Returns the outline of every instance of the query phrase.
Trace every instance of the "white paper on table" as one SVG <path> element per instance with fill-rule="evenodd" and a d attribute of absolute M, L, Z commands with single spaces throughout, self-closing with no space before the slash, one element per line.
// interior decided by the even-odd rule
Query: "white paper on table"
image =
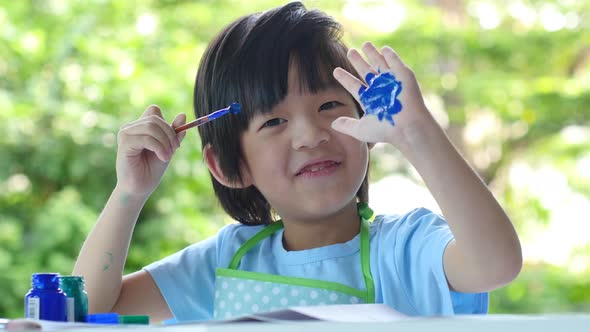
<path fill-rule="evenodd" d="M 292 307 L 275 311 L 247 315 L 242 317 L 214 322 L 215 323 L 250 322 L 254 321 L 263 322 L 282 322 L 305 321 L 320 321 L 343 322 L 386 322 L 399 320 L 408 318 L 409 317 L 397 311 L 384 304 L 356 304 L 352 305 L 336 305 L 318 306 Z"/>

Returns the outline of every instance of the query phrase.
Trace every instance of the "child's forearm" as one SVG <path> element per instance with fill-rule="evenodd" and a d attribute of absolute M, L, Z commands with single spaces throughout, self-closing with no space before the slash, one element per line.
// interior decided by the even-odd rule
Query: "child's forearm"
<path fill-rule="evenodd" d="M 455 238 L 456 256 L 449 262 L 445 261 L 445 269 L 450 285 L 460 291 L 469 291 L 473 292 L 491 290 L 512 280 L 519 273 L 522 263 L 522 257 L 519 239 L 510 220 L 503 209 L 486 186 L 453 145 L 440 127 L 433 121 L 426 121 L 404 131 L 407 150 L 402 152 L 416 168 L 439 205 Z"/>
<path fill-rule="evenodd" d="M 73 274 L 84 276 L 89 300 L 89 312 L 106 312 L 110 311 L 118 299 L 121 288 L 123 271 L 133 230 L 139 214 L 147 198 L 129 195 L 115 188 L 92 230 L 83 245 L 75 265 Z"/>

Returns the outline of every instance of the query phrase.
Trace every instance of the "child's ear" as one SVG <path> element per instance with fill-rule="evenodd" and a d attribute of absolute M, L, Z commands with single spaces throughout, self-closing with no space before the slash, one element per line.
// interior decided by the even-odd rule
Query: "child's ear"
<path fill-rule="evenodd" d="M 218 157 L 211 145 L 207 144 L 203 151 L 203 156 L 206 163 L 210 171 L 217 181 L 226 187 L 239 189 L 240 188 L 244 188 L 252 185 L 251 176 L 246 167 L 241 167 L 240 171 L 242 176 L 242 182 L 230 181 L 225 175 L 221 169 Z"/>

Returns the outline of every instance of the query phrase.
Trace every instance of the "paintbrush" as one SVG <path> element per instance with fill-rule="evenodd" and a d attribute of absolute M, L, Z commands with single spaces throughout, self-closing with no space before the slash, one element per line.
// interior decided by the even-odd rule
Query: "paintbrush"
<path fill-rule="evenodd" d="M 239 103 L 235 102 L 227 107 L 213 112 L 209 114 L 196 119 L 179 127 L 175 128 L 176 133 L 179 133 L 188 129 L 199 126 L 222 116 L 230 113 L 232 114 L 236 114 L 240 112 L 241 108 Z"/>

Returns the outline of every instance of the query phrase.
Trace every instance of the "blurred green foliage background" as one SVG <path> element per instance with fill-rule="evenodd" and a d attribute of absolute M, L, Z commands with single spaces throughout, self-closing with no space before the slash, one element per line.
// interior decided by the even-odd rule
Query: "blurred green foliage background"
<path fill-rule="evenodd" d="M 391 45 L 415 71 L 429 106 L 460 150 L 486 181 L 511 215 L 523 241 L 526 264 L 517 281 L 491 294 L 491 311 L 504 313 L 590 311 L 590 2 L 569 0 L 549 1 L 479 1 L 475 0 L 371 1 L 328 1 L 306 1 L 308 7 L 323 9 L 343 23 L 347 44 L 358 47 L 365 40 Z M 239 16 L 279 5 L 282 1 L 198 0 L 122 1 L 21 0 L 0 2 L 0 317 L 23 316 L 23 296 L 30 287 L 30 274 L 44 270 L 70 274 L 80 247 L 115 184 L 116 133 L 121 125 L 137 118 L 150 103 L 159 104 L 170 121 L 177 112 L 186 112 L 192 120 L 192 86 L 200 56 L 209 40 L 225 25 Z M 192 131 L 179 150 L 160 187 L 143 210 L 135 232 L 126 270 L 130 272 L 215 233 L 228 219 L 217 205 L 201 155 L 197 132 Z M 396 174 L 422 185 L 413 170 L 396 151 L 382 145 L 373 152 L 372 183 Z"/>

